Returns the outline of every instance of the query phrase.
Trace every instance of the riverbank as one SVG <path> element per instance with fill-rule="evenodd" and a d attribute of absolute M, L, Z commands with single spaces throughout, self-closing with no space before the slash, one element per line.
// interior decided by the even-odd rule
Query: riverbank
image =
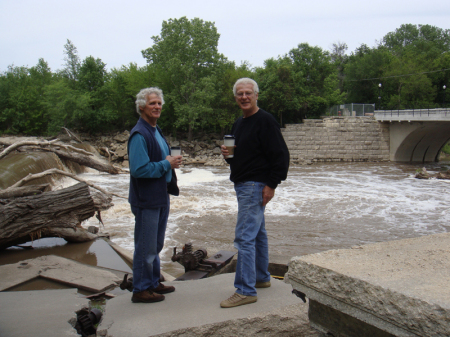
<path fill-rule="evenodd" d="M 166 138 L 171 146 L 180 146 L 182 151 L 183 159 L 183 165 L 227 166 L 228 165 L 221 154 L 220 147 L 223 143 L 223 139 L 217 134 L 205 134 L 198 138 L 189 142 L 185 140 L 178 140 L 169 136 Z M 102 157 L 113 164 L 123 167 L 128 167 L 127 143 L 129 136 L 129 130 L 124 132 L 106 135 L 94 136 L 79 134 L 60 134 L 56 137 L 64 142 L 76 144 L 85 143 L 93 147 L 98 153 Z M 16 136 L 10 136 L 4 135 L 0 137 L 0 146 L 6 147 L 6 143 L 10 145 L 16 142 L 28 140 L 48 140 L 48 138 L 38 137 Z"/>

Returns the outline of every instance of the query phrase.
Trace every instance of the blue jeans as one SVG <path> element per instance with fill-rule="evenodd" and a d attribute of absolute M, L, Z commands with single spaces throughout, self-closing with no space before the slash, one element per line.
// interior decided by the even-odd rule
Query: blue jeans
<path fill-rule="evenodd" d="M 135 217 L 135 227 L 134 236 L 135 248 L 133 262 L 133 292 L 140 292 L 150 288 L 154 288 L 159 285 L 160 275 L 160 262 L 159 255 L 164 245 L 165 234 L 170 206 L 169 200 L 169 206 L 162 208 L 145 209 L 131 206 L 131 209 Z"/>
<path fill-rule="evenodd" d="M 238 183 L 234 185 L 238 202 L 238 215 L 235 236 L 234 245 L 238 252 L 235 280 L 234 285 L 237 293 L 247 296 L 256 296 L 257 292 L 256 293 L 255 282 L 266 282 L 270 280 L 270 273 L 268 272 L 269 258 L 267 233 L 265 229 L 265 224 L 264 213 L 265 207 L 262 206 L 262 192 L 265 185 L 264 183 L 250 181 L 248 182 Z"/>

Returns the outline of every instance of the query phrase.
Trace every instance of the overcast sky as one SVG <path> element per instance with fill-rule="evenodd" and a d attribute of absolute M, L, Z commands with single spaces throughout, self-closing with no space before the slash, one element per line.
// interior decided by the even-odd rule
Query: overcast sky
<path fill-rule="evenodd" d="M 54 72 L 64 66 L 64 46 L 68 38 L 75 45 L 81 60 L 90 55 L 103 61 L 110 69 L 134 62 L 141 66 L 146 64 L 140 51 L 153 45 L 152 36 L 160 34 L 163 20 L 186 16 L 189 20 L 197 17 L 205 21 L 214 22 L 220 36 L 218 50 L 238 65 L 247 60 L 252 66 L 263 66 L 264 60 L 286 54 L 293 48 L 304 42 L 330 51 L 333 43 L 342 42 L 348 45 L 348 54 L 364 43 L 373 48 L 389 32 L 394 31 L 403 24 L 428 24 L 444 29 L 450 29 L 450 0 L 383 0 L 373 1 L 351 0 L 295 0 L 271 1 L 259 0 L 225 1 L 171 0 L 157 1 L 130 0 L 126 1 L 112 0 L 79 0 L 75 1 L 59 0 L 0 0 L 0 72 L 5 71 L 9 65 L 31 67 L 38 63 L 39 58 L 43 58 Z"/>

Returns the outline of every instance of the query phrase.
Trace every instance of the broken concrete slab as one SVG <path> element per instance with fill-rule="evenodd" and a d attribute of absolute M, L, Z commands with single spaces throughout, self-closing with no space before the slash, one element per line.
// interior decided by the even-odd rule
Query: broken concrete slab
<path fill-rule="evenodd" d="M 313 304 L 319 304 L 316 308 L 326 310 L 326 307 L 354 318 L 359 322 L 364 322 L 387 334 L 398 336 L 450 336 L 450 232 L 416 238 L 365 245 L 347 249 L 335 250 L 293 258 L 290 262 L 286 280 L 292 284 L 293 288 L 304 293 L 311 300 L 309 317 L 311 324 L 323 333 L 344 334 L 348 336 L 357 336 L 351 333 L 351 326 L 333 325 L 333 316 L 321 321 L 318 317 L 325 313 L 315 315 Z M 328 311 L 326 315 L 332 315 L 332 311 Z"/>
<path fill-rule="evenodd" d="M 296 337 L 300 336 L 305 337 L 318 337 L 318 332 L 310 327 L 307 315 L 307 307 L 303 304 L 295 304 L 267 312 L 259 313 L 243 318 L 228 320 L 216 323 L 202 325 L 188 328 L 184 328 L 157 335 L 159 337 L 200 337 L 219 336 L 224 337 L 247 336 L 259 336 Z"/>
<path fill-rule="evenodd" d="M 175 336 L 180 335 L 193 336 L 202 331 L 230 331 L 223 336 L 237 335 L 230 332 L 233 331 L 238 332 L 237 322 L 245 323 L 241 331 L 252 331 L 250 325 L 258 326 L 263 331 L 273 331 L 276 327 L 275 321 L 279 320 L 277 331 L 293 329 L 290 336 L 299 335 L 295 332 L 306 330 L 314 334 L 314 330 L 309 327 L 306 312 L 307 305 L 292 293 L 292 286 L 276 279 L 271 280 L 272 285 L 270 288 L 258 289 L 258 302 L 238 307 L 225 309 L 220 307 L 220 302 L 231 296 L 234 292 L 234 273 L 219 275 L 203 279 L 191 281 L 177 281 L 164 283 L 176 287 L 176 291 L 167 295 L 164 301 L 156 303 L 131 303 L 131 293 L 115 297 L 107 302 L 104 315 L 96 333 L 100 336 L 151 336 L 168 333 Z M 283 314 L 281 310 L 293 306 L 293 312 Z M 286 316 L 286 324 L 281 320 Z M 258 335 L 267 336 L 271 334 L 263 334 Z"/>
<path fill-rule="evenodd" d="M 42 337 L 79 336 L 73 326 L 77 320 L 76 312 L 84 308 L 88 308 L 89 300 L 84 298 L 80 298 L 77 294 L 77 289 L 53 290 L 13 292 L 0 292 L 0 336 L 11 337 L 18 337 L 29 336 Z"/>
<path fill-rule="evenodd" d="M 17 263 L 0 266 L 0 291 L 6 290 L 22 283 L 38 277 L 41 277 L 68 285 L 76 288 L 94 292 L 100 292 L 118 285 L 122 281 L 117 275 L 109 271 L 94 267 L 82 264 L 72 260 L 52 255 L 38 257 L 34 259 L 25 260 Z"/>

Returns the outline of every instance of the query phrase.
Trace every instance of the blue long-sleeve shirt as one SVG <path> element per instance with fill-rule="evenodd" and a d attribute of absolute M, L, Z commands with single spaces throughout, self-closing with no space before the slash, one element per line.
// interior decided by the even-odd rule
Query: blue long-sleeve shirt
<path fill-rule="evenodd" d="M 168 160 L 164 159 L 158 162 L 151 162 L 148 155 L 146 142 L 143 136 L 139 133 L 135 133 L 131 138 L 128 145 L 130 174 L 136 178 L 159 178 L 165 175 L 166 182 L 171 182 L 172 174 L 171 166 Z M 158 131 L 157 129 L 155 135 L 161 148 L 162 158 L 166 158 L 170 154 L 168 146 Z"/>

